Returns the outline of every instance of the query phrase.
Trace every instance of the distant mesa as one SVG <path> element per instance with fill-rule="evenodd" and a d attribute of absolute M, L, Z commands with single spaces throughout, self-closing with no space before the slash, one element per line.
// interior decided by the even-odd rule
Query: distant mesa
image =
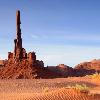
<path fill-rule="evenodd" d="M 89 62 L 84 62 L 79 64 L 75 66 L 75 69 L 87 69 L 88 70 L 90 69 L 93 70 L 91 69 L 99 71 L 100 69 L 100 60 L 97 60 L 95 59 Z"/>
<path fill-rule="evenodd" d="M 48 66 L 48 69 L 60 77 L 68 77 L 71 76 L 69 77 L 74 76 L 74 69 L 73 68 L 63 64 L 60 64 L 56 66 Z"/>
<path fill-rule="evenodd" d="M 86 62 L 83 62 L 77 65 L 73 68 L 74 70 L 74 76 L 81 76 L 90 75 L 96 73 L 100 73 L 100 59 L 94 59 L 94 60 Z"/>

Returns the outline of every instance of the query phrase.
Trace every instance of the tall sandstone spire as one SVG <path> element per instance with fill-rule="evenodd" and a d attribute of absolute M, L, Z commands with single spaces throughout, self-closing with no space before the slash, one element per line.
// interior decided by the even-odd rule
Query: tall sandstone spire
<path fill-rule="evenodd" d="M 16 31 L 17 29 L 16 34 L 17 35 L 15 40 L 14 41 L 15 45 L 14 52 L 14 58 L 19 59 L 23 58 L 22 57 L 22 43 L 21 32 L 20 23 L 21 25 L 20 16 L 20 12 L 19 9 L 16 13 Z"/>
<path fill-rule="evenodd" d="M 20 13 L 19 9 L 16 13 L 16 38 L 14 40 L 14 51 L 12 52 L 8 52 L 8 59 L 4 61 L 4 66 L 6 66 L 2 68 L 2 72 L 0 69 L 0 79 L 3 78 L 1 79 L 5 78 L 9 79 L 9 78 L 13 79 L 26 78 L 30 79 L 34 78 L 43 77 L 44 74 L 41 73 L 44 72 L 44 65 L 43 61 L 40 61 L 36 59 L 36 55 L 34 51 L 32 52 L 28 52 L 28 54 L 24 48 L 23 48 L 22 44 L 21 29 L 20 27 L 21 23 L 20 17 Z"/>
<path fill-rule="evenodd" d="M 20 12 L 21 11 L 17 10 L 16 15 L 16 38 L 14 40 L 14 52 L 12 53 L 13 52 L 8 52 L 8 61 L 11 62 L 15 63 L 16 61 L 18 63 L 20 61 L 24 61 L 29 63 L 30 64 L 40 66 L 44 66 L 44 65 L 43 61 L 36 60 L 36 56 L 34 51 L 32 52 L 28 52 L 28 54 L 24 48 L 23 48 L 22 44 L 22 40 L 21 33 L 22 35 L 20 26 L 21 22 L 20 17 Z"/>

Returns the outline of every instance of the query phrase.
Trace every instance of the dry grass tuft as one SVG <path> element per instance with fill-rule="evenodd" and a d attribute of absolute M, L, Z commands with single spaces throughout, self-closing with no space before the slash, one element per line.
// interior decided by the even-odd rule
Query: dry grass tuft
<path fill-rule="evenodd" d="M 88 93 L 90 88 L 87 86 L 85 85 L 87 84 L 76 84 L 72 86 L 69 85 L 67 88 L 71 88 L 77 90 L 79 90 L 81 92 Z"/>
<path fill-rule="evenodd" d="M 89 76 L 93 79 L 99 79 L 100 81 L 100 73 L 96 73 L 92 75 Z"/>
<path fill-rule="evenodd" d="M 45 93 L 49 92 L 49 87 L 44 87 L 43 89 L 42 87 L 42 92 Z"/>

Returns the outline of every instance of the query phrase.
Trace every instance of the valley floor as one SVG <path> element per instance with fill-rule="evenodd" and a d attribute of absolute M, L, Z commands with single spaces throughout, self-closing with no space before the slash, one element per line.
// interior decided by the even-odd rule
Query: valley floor
<path fill-rule="evenodd" d="M 100 78 L 96 77 L 95 78 L 91 76 L 86 76 L 84 77 L 73 77 L 65 78 L 47 79 L 24 79 L 10 80 L 0 80 L 0 100 L 100 100 Z M 86 92 L 87 91 L 89 92 Z"/>

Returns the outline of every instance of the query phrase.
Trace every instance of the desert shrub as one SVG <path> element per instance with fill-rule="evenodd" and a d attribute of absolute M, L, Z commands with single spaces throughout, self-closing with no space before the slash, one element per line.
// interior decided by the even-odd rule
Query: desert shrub
<path fill-rule="evenodd" d="M 49 89 L 48 87 L 44 87 L 43 89 L 42 87 L 42 92 L 45 93 L 46 93 L 50 90 Z"/>
<path fill-rule="evenodd" d="M 98 78 L 100 79 L 100 73 L 96 73 L 92 75 L 89 76 L 93 79 Z"/>

